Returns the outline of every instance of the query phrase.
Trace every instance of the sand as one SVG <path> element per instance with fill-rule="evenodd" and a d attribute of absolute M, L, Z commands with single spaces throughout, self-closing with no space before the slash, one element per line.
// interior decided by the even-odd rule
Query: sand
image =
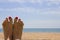
<path fill-rule="evenodd" d="M 24 32 L 22 36 L 22 40 L 60 40 L 60 33 L 46 33 L 34 32 Z M 0 34 L 0 40 L 4 40 L 4 37 L 2 31 Z"/>

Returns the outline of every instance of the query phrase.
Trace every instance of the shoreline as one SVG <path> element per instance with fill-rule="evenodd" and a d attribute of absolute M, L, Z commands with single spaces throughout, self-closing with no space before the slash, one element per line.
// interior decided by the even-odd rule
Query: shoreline
<path fill-rule="evenodd" d="M 60 40 L 60 33 L 48 33 L 36 32 L 23 32 L 22 36 L 22 40 Z M 4 39 L 3 32 L 0 32 L 0 40 L 2 39 L 3 40 Z"/>

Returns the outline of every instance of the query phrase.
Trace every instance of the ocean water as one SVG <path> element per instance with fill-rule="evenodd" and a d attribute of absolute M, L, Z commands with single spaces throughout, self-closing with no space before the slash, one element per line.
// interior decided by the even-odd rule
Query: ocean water
<path fill-rule="evenodd" d="M 25 28 L 24 27 L 23 32 L 60 32 L 60 28 Z M 0 32 L 3 32 L 3 29 L 0 29 Z"/>

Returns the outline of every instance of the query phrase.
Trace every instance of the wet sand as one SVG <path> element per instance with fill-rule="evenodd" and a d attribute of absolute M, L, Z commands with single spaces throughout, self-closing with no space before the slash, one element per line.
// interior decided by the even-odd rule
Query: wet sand
<path fill-rule="evenodd" d="M 22 36 L 22 40 L 60 40 L 60 33 L 47 33 L 43 32 L 45 33 L 35 32 L 24 32 Z M 0 32 L 0 40 L 4 40 L 4 36 L 2 32 Z"/>

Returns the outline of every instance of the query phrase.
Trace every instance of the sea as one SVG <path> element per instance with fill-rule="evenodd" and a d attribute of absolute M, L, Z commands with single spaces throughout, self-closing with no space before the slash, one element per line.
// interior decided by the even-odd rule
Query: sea
<path fill-rule="evenodd" d="M 25 28 L 24 27 L 23 32 L 59 32 L 60 34 L 60 28 Z M 0 29 L 0 32 L 3 32 L 3 29 Z"/>

